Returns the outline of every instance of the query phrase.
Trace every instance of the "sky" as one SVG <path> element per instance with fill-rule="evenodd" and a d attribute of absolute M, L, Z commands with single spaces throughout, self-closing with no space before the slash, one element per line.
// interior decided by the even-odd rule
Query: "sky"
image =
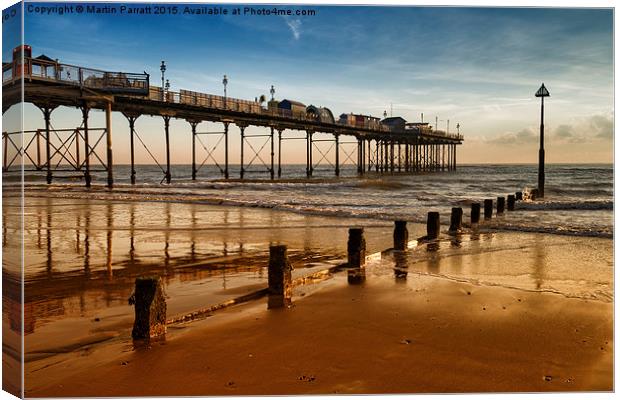
<path fill-rule="evenodd" d="M 228 75 L 228 96 L 253 100 L 274 85 L 277 99 L 290 99 L 330 108 L 334 115 L 351 112 L 381 116 L 385 110 L 412 122 L 424 120 L 445 130 L 449 119 L 452 133 L 458 122 L 466 141 L 458 150 L 458 163 L 537 163 L 541 101 L 533 96 L 543 81 L 552 95 L 545 102 L 546 161 L 568 163 L 613 162 L 613 13 L 611 9 L 309 6 L 305 7 L 277 6 L 281 9 L 314 10 L 315 16 L 230 15 L 233 9 L 244 5 L 218 5 L 230 11 L 228 16 L 184 15 L 184 5 L 177 3 L 178 15 L 120 15 L 120 6 L 140 7 L 139 3 L 115 3 L 117 14 L 59 13 L 41 14 L 27 8 L 31 6 L 79 5 L 84 3 L 25 3 L 25 42 L 33 47 L 33 57 L 42 53 L 66 63 L 114 71 L 149 72 L 152 85 L 161 85 L 159 65 L 165 59 L 172 91 L 183 89 L 223 95 L 222 75 Z M 159 160 L 163 161 L 163 120 L 159 117 L 142 116 L 135 128 Z M 179 119 L 171 124 L 172 163 L 190 163 L 191 131 L 188 123 Z M 113 144 L 116 164 L 129 162 L 128 125 L 122 114 L 113 114 Z M 80 110 L 63 108 L 52 113 L 52 125 L 57 128 L 72 128 L 80 125 Z M 13 43 L 7 36 L 18 36 L 17 18 L 3 22 L 3 61 L 10 60 Z M 287 142 L 283 151 L 285 163 L 305 163 L 305 147 L 300 141 Z M 26 129 L 43 128 L 42 113 L 32 105 L 25 105 Z M 231 163 L 238 162 L 239 130 L 231 129 Z M 93 111 L 90 126 L 104 126 L 104 113 Z M 221 131 L 220 125 L 202 122 L 198 131 Z M 147 151 L 136 151 L 137 163 L 150 163 Z M 264 128 L 248 128 L 247 133 L 264 133 Z M 273 7 L 253 4 L 254 9 Z M 193 10 L 208 5 L 192 5 Z"/>

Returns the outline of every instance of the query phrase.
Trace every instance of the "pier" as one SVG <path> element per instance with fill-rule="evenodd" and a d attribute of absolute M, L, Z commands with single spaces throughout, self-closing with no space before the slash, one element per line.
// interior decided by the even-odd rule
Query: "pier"
<path fill-rule="evenodd" d="M 340 175 L 342 162 L 356 164 L 358 175 L 455 171 L 457 166 L 457 146 L 463 143 L 463 136 L 433 129 L 425 123 L 388 125 L 378 118 L 344 113 L 339 120 L 322 117 L 309 111 L 297 112 L 281 108 L 273 97 L 267 108 L 257 101 L 244 100 L 186 90 L 174 92 L 165 87 L 151 86 L 149 74 L 104 71 L 65 64 L 42 56 L 35 58 L 27 57 L 3 64 L 3 114 L 11 106 L 23 102 L 32 103 L 42 111 L 43 127 L 34 131 L 3 132 L 3 172 L 21 172 L 20 156 L 24 171 L 45 173 L 47 183 L 67 172 L 83 174 L 85 185 L 90 188 L 93 171 L 107 172 L 107 187 L 114 186 L 114 163 L 111 116 L 113 112 L 122 113 L 127 120 L 127 129 L 130 136 L 131 184 L 135 184 L 137 180 L 134 159 L 138 140 L 162 170 L 162 182 L 171 183 L 170 119 L 184 119 L 191 127 L 191 180 L 197 180 L 200 167 L 210 160 L 218 167 L 223 179 L 246 179 L 248 174 L 262 174 L 269 179 L 281 178 L 283 142 L 290 140 L 304 141 L 306 148 L 306 177 L 311 178 L 317 166 L 327 164 L 336 177 Z M 135 130 L 135 121 L 142 116 L 161 117 L 164 130 L 165 160 L 161 163 L 154 157 Z M 80 126 L 56 130 L 52 126 L 53 111 L 59 107 L 74 107 L 83 111 Z M 236 125 L 240 131 L 239 171 L 230 171 L 229 127 Z M 105 111 L 105 127 L 89 127 L 89 112 L 96 109 Z M 204 121 L 221 124 L 221 131 L 203 132 L 197 128 Z M 218 146 L 223 147 L 224 161 L 220 165 L 212 155 Z M 201 162 L 197 157 L 197 142 L 205 148 L 208 156 Z M 246 132 L 247 127 L 268 127 L 268 133 L 258 134 Z M 212 138 L 211 149 L 205 147 L 201 137 Z M 314 137 L 318 133 L 331 135 L 327 139 Z M 324 142 L 328 142 L 329 149 L 319 147 Z"/>

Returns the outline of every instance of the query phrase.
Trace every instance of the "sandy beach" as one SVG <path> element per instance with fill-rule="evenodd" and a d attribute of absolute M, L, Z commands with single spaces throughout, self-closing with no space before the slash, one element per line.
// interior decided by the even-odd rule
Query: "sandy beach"
<path fill-rule="evenodd" d="M 340 264 L 346 255 L 347 228 L 364 225 L 369 254 L 392 247 L 392 225 L 381 220 L 320 217 L 263 209 L 154 202 L 105 202 L 70 199 L 27 198 L 25 226 L 32 234 L 26 245 L 34 262 L 26 268 L 26 309 L 32 319 L 25 322 L 26 390 L 27 397 L 84 396 L 293 394 L 372 393 L 427 393 L 533 391 L 613 391 L 613 240 L 544 234 L 479 231 L 447 236 L 433 246 L 421 245 L 403 253 L 385 252 L 367 263 L 365 284 L 347 285 L 346 272 L 336 273 L 323 280 L 295 288 L 292 309 L 267 311 L 265 298 L 214 312 L 197 321 L 170 325 L 166 337 L 151 343 L 150 347 L 134 346 L 130 336 L 134 310 L 127 303 L 136 275 L 159 272 L 165 281 L 169 317 L 253 292 L 266 286 L 266 262 L 270 243 L 287 243 L 295 276 L 302 276 Z M 410 239 L 423 235 L 424 226 L 409 223 Z M 89 257 L 84 258 L 86 236 L 89 240 Z M 46 231 L 48 218 L 52 219 L 49 235 Z M 42 230 L 39 247 L 36 231 Z"/>

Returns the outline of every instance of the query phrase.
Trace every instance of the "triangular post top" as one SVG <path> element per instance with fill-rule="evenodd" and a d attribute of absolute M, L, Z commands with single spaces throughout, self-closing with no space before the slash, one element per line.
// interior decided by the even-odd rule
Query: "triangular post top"
<path fill-rule="evenodd" d="M 549 92 L 544 85 L 544 83 L 543 83 L 536 93 L 535 96 L 536 97 L 550 97 L 550 93 Z"/>

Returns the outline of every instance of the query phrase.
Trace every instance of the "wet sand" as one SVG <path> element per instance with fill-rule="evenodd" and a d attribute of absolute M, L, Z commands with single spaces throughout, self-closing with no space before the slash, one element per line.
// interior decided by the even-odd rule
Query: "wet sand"
<path fill-rule="evenodd" d="M 560 295 L 472 285 L 434 277 L 417 275 L 409 277 L 406 284 L 397 284 L 387 276 L 368 278 L 364 285 L 348 286 L 343 276 L 333 279 L 319 291 L 296 300 L 293 309 L 267 311 L 263 302 L 233 308 L 170 334 L 165 341 L 153 344 L 148 350 L 133 351 L 126 345 L 124 351 L 98 350 L 100 362 L 95 364 L 81 356 L 32 373 L 28 396 L 96 396 L 292 394 L 378 393 L 419 393 L 612 390 L 612 304 L 567 298 Z"/>
<path fill-rule="evenodd" d="M 340 263 L 346 252 L 347 227 L 364 225 L 370 253 L 388 248 L 392 241 L 392 226 L 386 222 L 309 216 L 271 210 L 153 202 L 107 202 L 44 198 L 27 200 L 25 223 L 30 264 L 26 266 L 26 395 L 30 397 L 64 396 L 385 393 L 612 390 L 613 266 L 612 240 L 536 234 L 476 232 L 453 237 L 446 236 L 433 246 L 422 245 L 405 253 L 386 253 L 368 264 L 366 284 L 350 287 L 343 272 L 313 284 L 295 288 L 293 309 L 268 312 L 265 299 L 218 311 L 204 320 L 170 326 L 165 339 L 153 342 L 150 348 L 134 347 L 130 337 L 133 310 L 126 304 L 136 275 L 155 272 L 164 276 L 170 317 L 245 294 L 266 286 L 266 264 L 269 243 L 288 243 L 297 277 Z M 421 235 L 425 227 L 410 223 L 410 239 Z"/>

